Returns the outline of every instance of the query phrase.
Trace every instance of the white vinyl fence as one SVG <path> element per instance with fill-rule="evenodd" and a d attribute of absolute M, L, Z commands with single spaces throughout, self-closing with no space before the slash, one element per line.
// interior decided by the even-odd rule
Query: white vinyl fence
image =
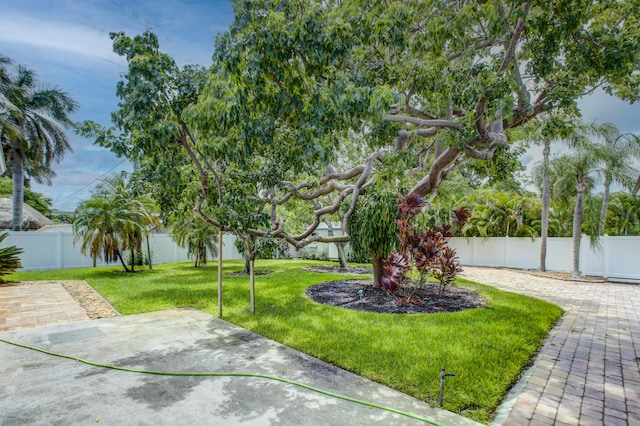
<path fill-rule="evenodd" d="M 456 249 L 462 265 L 477 266 L 506 267 L 524 269 L 539 269 L 540 239 L 504 237 L 500 238 L 466 238 L 459 237 L 450 239 L 450 246 Z M 580 259 L 580 268 L 583 275 L 599 276 L 613 280 L 640 280 L 640 237 L 615 237 L 605 236 L 601 238 L 599 247 L 591 248 L 588 236 L 583 235 L 581 240 Z M 572 271 L 572 238 L 548 238 L 547 246 L 546 269 L 553 271 Z"/>
<path fill-rule="evenodd" d="M 9 235 L 0 245 L 4 246 L 16 246 L 25 250 L 20 256 L 23 266 L 22 270 L 43 270 L 60 269 L 93 266 L 93 260 L 89 257 L 82 254 L 80 249 L 81 243 L 73 244 L 73 233 L 56 231 L 48 232 L 18 232 L 8 231 Z M 153 264 L 188 261 L 187 250 L 180 247 L 166 234 L 152 234 L 149 238 Z M 222 259 L 243 259 L 234 246 L 235 236 L 224 234 Z M 146 240 L 143 244 L 143 251 L 146 258 L 147 252 Z M 98 259 L 97 266 L 107 265 L 108 264 Z M 124 252 L 122 256 L 128 256 L 128 252 Z M 111 265 L 121 265 L 112 262 Z M 218 258 L 213 256 L 213 260 Z"/>
<path fill-rule="evenodd" d="M 43 232 L 16 232 L 8 231 L 9 235 L 0 245 L 4 247 L 14 245 L 24 249 L 24 253 L 20 255 L 24 270 L 46 270 L 93 266 L 92 259 L 82 254 L 79 243 L 74 246 L 72 233 L 59 231 Z M 472 266 L 506 267 L 524 269 L 539 269 L 540 239 L 506 237 L 502 238 L 464 238 L 458 237 L 450 239 L 450 246 L 456 249 L 462 264 Z M 582 236 L 580 263 L 582 275 L 599 276 L 613 280 L 640 280 L 640 237 L 602 237 L 598 248 L 591 248 L 588 236 Z M 149 237 L 153 263 L 163 263 L 189 261 L 186 250 L 177 246 L 168 234 L 153 234 Z M 552 271 L 572 271 L 572 238 L 548 238 L 546 268 Z M 242 259 L 242 255 L 236 250 L 234 243 L 236 237 L 230 234 L 224 234 L 222 259 Z M 315 252 L 323 252 L 332 260 L 338 256 L 334 244 L 315 243 L 308 248 Z M 106 265 L 103 261 L 98 260 L 97 265 Z M 147 249 L 145 241 L 143 248 L 145 255 Z"/>

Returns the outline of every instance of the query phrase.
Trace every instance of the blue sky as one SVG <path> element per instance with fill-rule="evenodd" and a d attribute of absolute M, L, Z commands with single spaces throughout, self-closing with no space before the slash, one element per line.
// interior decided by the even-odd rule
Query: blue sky
<path fill-rule="evenodd" d="M 126 67 L 125 61 L 113 53 L 109 32 L 123 31 L 132 36 L 150 29 L 158 35 L 161 49 L 176 59 L 180 65 L 195 64 L 208 65 L 213 51 L 215 35 L 228 29 L 233 20 L 233 13 L 230 1 L 215 0 L 20 0 L 4 3 L 0 17 L 0 53 L 36 71 L 41 82 L 57 86 L 71 94 L 79 102 L 80 108 L 73 118 L 77 121 L 92 120 L 105 125 L 110 125 L 110 114 L 117 106 L 115 87 Z M 67 154 L 62 162 L 55 167 L 57 175 L 52 186 L 33 184 L 34 189 L 52 199 L 54 208 L 64 211 L 73 211 L 79 201 L 86 199 L 99 179 L 117 171 L 132 169 L 128 162 L 74 134 L 69 132 L 74 152 Z M 600 93 L 581 101 L 585 121 L 612 122 L 623 132 L 640 133 L 640 105 L 633 106 Z M 523 159 L 531 164 L 540 154 L 531 150 Z"/>
<path fill-rule="evenodd" d="M 0 20 L 0 53 L 37 72 L 40 82 L 56 86 L 72 95 L 79 102 L 79 111 L 73 116 L 74 121 L 92 120 L 110 126 L 110 113 L 117 108 L 116 85 L 127 68 L 124 60 L 113 53 L 109 32 L 123 31 L 132 36 L 150 29 L 158 35 L 161 49 L 173 57 L 180 64 L 210 64 L 216 34 L 227 30 L 233 21 L 233 11 L 230 1 L 224 0 L 41 0 L 19 0 L 3 4 Z M 52 199 L 54 208 L 64 211 L 73 211 L 78 202 L 89 197 L 91 190 L 102 177 L 121 170 L 132 170 L 129 162 L 117 157 L 109 151 L 93 145 L 92 140 L 82 138 L 68 131 L 74 152 L 66 154 L 62 162 L 54 167 L 57 174 L 52 186 L 34 184 L 33 189 Z"/>

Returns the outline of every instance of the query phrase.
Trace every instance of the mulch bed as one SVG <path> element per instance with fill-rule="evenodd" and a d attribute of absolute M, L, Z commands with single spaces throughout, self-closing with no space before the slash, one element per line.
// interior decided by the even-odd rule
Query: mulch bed
<path fill-rule="evenodd" d="M 315 267 L 306 267 L 301 269 L 311 272 L 328 273 L 342 274 L 355 275 L 365 275 L 374 273 L 370 267 L 362 267 L 348 266 L 345 268 L 336 267 L 332 266 L 317 266 Z"/>
<path fill-rule="evenodd" d="M 267 270 L 255 270 L 254 273 L 256 276 L 259 275 L 267 275 L 273 273 L 273 271 Z M 244 275 L 248 276 L 250 274 L 247 274 L 242 271 L 237 271 L 239 272 L 233 272 L 226 274 L 229 276 L 237 276 Z"/>
<path fill-rule="evenodd" d="M 416 291 L 413 298 L 418 304 L 402 299 L 391 296 L 382 289 L 374 288 L 370 280 L 340 280 L 313 285 L 305 291 L 310 298 L 319 303 L 355 310 L 380 313 L 392 313 L 396 314 L 421 313 L 455 312 L 469 309 L 485 307 L 486 303 L 484 297 L 468 289 L 455 286 L 448 286 L 442 296 L 438 295 L 440 288 L 439 284 L 429 283 L 425 284 L 424 288 Z M 362 300 L 359 294 L 359 290 L 363 290 Z"/>

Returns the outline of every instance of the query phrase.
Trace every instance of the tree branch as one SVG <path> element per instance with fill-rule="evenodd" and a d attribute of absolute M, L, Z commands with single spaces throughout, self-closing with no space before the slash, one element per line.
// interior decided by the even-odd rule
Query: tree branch
<path fill-rule="evenodd" d="M 385 118 L 386 121 L 405 123 L 413 124 L 417 126 L 424 127 L 449 128 L 457 130 L 461 130 L 463 128 L 461 124 L 450 120 L 436 119 L 422 119 L 406 115 L 398 115 L 388 114 Z"/>
<path fill-rule="evenodd" d="M 461 152 L 460 148 L 455 146 L 451 146 L 444 151 L 434 162 L 431 167 L 428 174 L 415 185 L 409 192 L 409 194 L 416 194 L 424 197 L 436 189 L 442 178 L 441 174 L 447 167 L 450 164 L 456 159 Z"/>
<path fill-rule="evenodd" d="M 505 71 L 511 62 L 513 62 L 514 58 L 515 51 L 522 34 L 530 8 L 530 2 L 526 2 L 521 5 L 522 16 L 518 18 L 513 34 L 510 40 L 507 48 L 501 65 L 497 72 L 499 74 Z"/>

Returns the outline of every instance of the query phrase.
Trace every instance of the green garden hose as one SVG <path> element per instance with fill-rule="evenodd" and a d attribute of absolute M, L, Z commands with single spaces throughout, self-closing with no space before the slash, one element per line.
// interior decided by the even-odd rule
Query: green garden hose
<path fill-rule="evenodd" d="M 99 363 L 82 359 L 74 356 L 57 353 L 49 351 L 39 348 L 3 339 L 0 339 L 0 342 L 35 351 L 49 355 L 72 360 L 93 366 L 121 371 L 153 375 L 170 376 L 225 377 L 248 377 L 259 378 L 278 381 L 296 386 L 322 394 L 340 399 L 383 410 L 425 422 L 437 426 L 447 426 L 436 421 L 428 419 L 422 416 L 372 402 L 368 402 L 347 396 L 317 388 L 298 382 L 280 377 L 263 374 L 228 372 L 224 373 L 206 372 L 169 372 L 135 369 Z"/>

